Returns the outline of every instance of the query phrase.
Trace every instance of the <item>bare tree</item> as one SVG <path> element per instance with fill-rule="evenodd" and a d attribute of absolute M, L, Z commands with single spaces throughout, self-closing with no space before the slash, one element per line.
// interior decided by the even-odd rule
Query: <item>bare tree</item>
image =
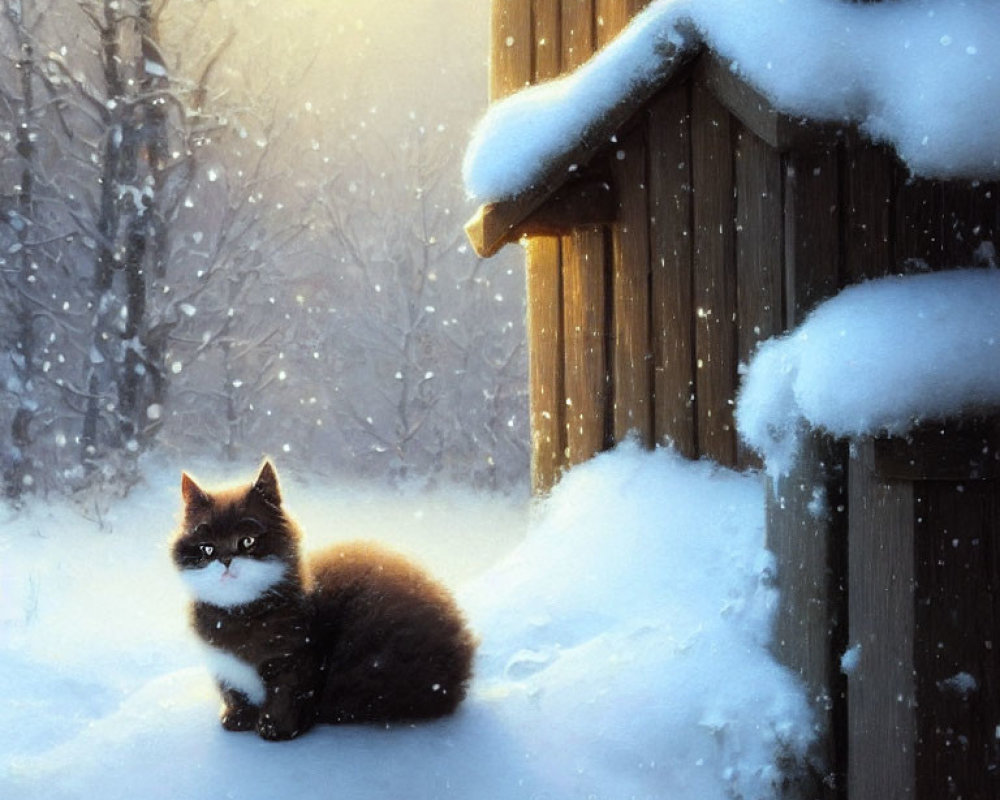
<path fill-rule="evenodd" d="M 523 403 L 523 394 L 513 387 L 523 384 L 524 355 L 520 305 L 511 310 L 511 325 L 499 323 L 489 330 L 490 322 L 507 312 L 501 293 L 479 275 L 480 263 L 465 246 L 461 224 L 464 208 L 460 188 L 451 181 L 448 166 L 455 161 L 454 143 L 416 122 L 409 137 L 396 147 L 382 146 L 396 164 L 390 180 L 371 164 L 359 174 L 357 166 L 367 164 L 361 152 L 347 162 L 356 165 L 355 174 L 337 174 L 319 193 L 325 226 L 341 261 L 330 266 L 349 275 L 357 302 L 347 309 L 331 348 L 365 353 L 338 377 L 352 388 L 339 393 L 332 403 L 355 454 L 397 478 L 408 478 L 412 472 L 500 483 L 495 466 L 500 455 L 522 458 L 517 445 L 505 449 L 500 442 L 524 437 L 524 415 L 509 414 L 502 424 L 483 423 L 483 413 L 500 412 L 504 402 Z"/>

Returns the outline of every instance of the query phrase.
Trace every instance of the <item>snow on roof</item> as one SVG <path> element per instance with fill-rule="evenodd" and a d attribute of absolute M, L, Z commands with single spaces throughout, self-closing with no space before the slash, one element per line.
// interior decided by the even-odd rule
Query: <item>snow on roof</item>
<path fill-rule="evenodd" d="M 875 4 L 857 4 L 834 0 L 755 0 L 655 0 L 619 37 L 570 75 L 524 90 L 492 106 L 474 130 L 462 167 L 467 192 L 484 203 L 514 197 L 537 183 L 553 160 L 572 151 L 604 115 L 641 85 L 657 79 L 668 42 L 682 49 L 694 47 L 693 37 L 684 33 L 693 25 L 707 45 L 782 112 L 819 121 L 854 122 L 872 139 L 889 143 L 914 173 L 931 178 L 1000 178 L 1000 45 L 995 34 L 1000 28 L 1000 4 L 989 0 L 908 0 Z"/>
<path fill-rule="evenodd" d="M 969 411 L 1000 408 L 1000 269 L 965 269 L 953 271 L 885 278 L 850 287 L 815 309 L 797 330 L 762 343 L 746 370 L 736 409 L 737 426 L 741 437 L 764 457 L 767 470 L 772 475 L 786 474 L 794 464 L 801 438 L 810 426 L 840 437 L 880 434 L 903 435 L 921 420 L 942 420 Z"/>

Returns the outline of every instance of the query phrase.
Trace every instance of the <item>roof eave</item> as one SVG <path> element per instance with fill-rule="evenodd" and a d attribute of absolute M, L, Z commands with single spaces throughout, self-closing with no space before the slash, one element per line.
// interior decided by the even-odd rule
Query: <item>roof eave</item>
<path fill-rule="evenodd" d="M 672 82 L 688 76 L 709 89 L 718 100 L 752 132 L 779 152 L 802 148 L 822 148 L 834 145 L 847 126 L 841 123 L 824 123 L 779 112 L 767 98 L 739 76 L 714 53 L 703 48 L 676 49 L 665 58 L 665 68 L 652 80 L 637 87 L 586 132 L 578 145 L 555 160 L 531 188 L 516 196 L 481 205 L 465 229 L 471 244 L 481 257 L 491 257 L 507 244 L 527 235 L 564 232 L 576 226 L 610 221 L 604 196 L 596 209 L 590 204 L 570 201 L 568 205 L 584 213 L 576 219 L 564 212 L 553 212 L 552 207 L 575 193 L 566 189 L 586 173 L 587 168 L 638 111 Z M 553 220 L 561 220 L 566 227 L 562 230 L 553 226 Z"/>
<path fill-rule="evenodd" d="M 506 244 L 518 240 L 531 230 L 529 220 L 536 211 L 561 192 L 567 185 L 580 177 L 594 158 L 608 143 L 614 134 L 626 124 L 630 118 L 668 82 L 682 72 L 700 52 L 700 47 L 681 47 L 668 42 L 664 46 L 662 68 L 651 79 L 638 85 L 583 134 L 577 146 L 552 161 L 539 180 L 527 190 L 516 196 L 481 205 L 465 228 L 471 244 L 480 256 L 488 257 L 496 253 Z"/>

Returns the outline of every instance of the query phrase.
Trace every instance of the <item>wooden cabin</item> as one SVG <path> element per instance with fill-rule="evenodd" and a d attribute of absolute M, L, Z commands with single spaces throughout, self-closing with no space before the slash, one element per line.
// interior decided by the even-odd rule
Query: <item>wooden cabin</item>
<path fill-rule="evenodd" d="M 755 456 L 740 446 L 732 420 L 740 369 L 760 341 L 794 327 L 814 305 L 847 285 L 882 275 L 974 265 L 1000 230 L 1000 186 L 992 182 L 915 180 L 889 149 L 868 142 L 855 128 L 820 124 L 781 113 L 704 47 L 675 61 L 659 80 L 624 99 L 577 148 L 561 157 L 531 189 L 511 199 L 484 205 L 466 229 L 476 250 L 487 256 L 507 243 L 522 241 L 526 251 L 533 487 L 546 492 L 564 470 L 632 434 L 650 446 L 669 442 L 688 458 L 708 457 L 735 469 L 758 466 Z M 1000 424 L 997 419 L 953 420 L 922 429 L 906 440 L 871 439 L 845 443 L 814 434 L 794 473 L 769 487 L 768 545 L 777 555 L 781 602 L 774 650 L 783 662 L 801 674 L 827 732 L 818 754 L 822 769 L 798 788 L 799 796 L 933 800 L 1000 796 Z M 646 3 L 641 0 L 492 0 L 491 98 L 575 69 L 619 33 Z M 973 675 L 976 689 L 963 695 L 943 690 L 953 675 Z M 851 645 L 861 645 L 859 666 L 845 676 L 839 659 Z M 829 511 L 818 516 L 810 505 L 818 486 L 826 493 Z"/>

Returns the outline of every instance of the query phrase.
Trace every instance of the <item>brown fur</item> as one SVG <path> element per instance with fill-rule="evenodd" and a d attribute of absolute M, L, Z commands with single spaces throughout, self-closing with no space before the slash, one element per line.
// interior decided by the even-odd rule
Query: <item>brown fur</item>
<path fill-rule="evenodd" d="M 426 719 L 452 713 L 464 697 L 471 672 L 475 643 L 450 593 L 405 558 L 370 543 L 358 542 L 335 546 L 313 555 L 305 565 L 299 555 L 299 529 L 283 510 L 274 468 L 266 462 L 257 480 L 248 487 L 207 493 L 185 474 L 181 480 L 185 509 L 182 526 L 173 543 L 174 560 L 180 570 L 196 570 L 206 562 L 199 548 L 208 542 L 219 561 L 241 556 L 281 563 L 287 567 L 282 579 L 247 604 L 225 607 L 196 599 L 192 604 L 192 628 L 206 643 L 254 667 L 267 693 L 259 707 L 242 691 L 220 680 L 223 699 L 222 724 L 229 730 L 256 730 L 266 739 L 289 739 L 307 730 L 314 722 L 339 723 Z M 254 538 L 252 553 L 241 552 L 239 543 L 249 530 Z"/>

